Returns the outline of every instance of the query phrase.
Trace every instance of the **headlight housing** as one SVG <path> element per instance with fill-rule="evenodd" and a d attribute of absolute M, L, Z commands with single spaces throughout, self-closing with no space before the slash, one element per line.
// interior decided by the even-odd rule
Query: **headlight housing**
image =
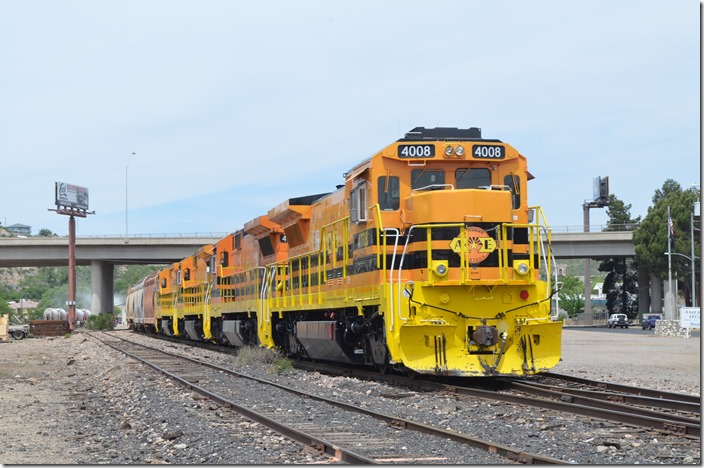
<path fill-rule="evenodd" d="M 514 264 L 514 269 L 516 273 L 522 276 L 524 276 L 528 274 L 530 270 L 530 269 L 529 265 L 527 261 L 515 261 Z"/>
<path fill-rule="evenodd" d="M 443 260 L 439 261 L 434 261 L 432 265 L 432 268 L 435 274 L 439 276 L 445 276 L 448 272 L 448 265 L 446 260 Z"/>

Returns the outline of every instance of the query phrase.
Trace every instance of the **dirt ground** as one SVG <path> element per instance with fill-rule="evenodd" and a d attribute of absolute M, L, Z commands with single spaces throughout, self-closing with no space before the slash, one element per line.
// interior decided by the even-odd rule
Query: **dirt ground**
<path fill-rule="evenodd" d="M 685 393 L 700 394 L 701 382 L 701 339 L 697 337 L 684 338 L 656 336 L 652 333 L 646 334 L 633 333 L 637 330 L 619 330 L 615 332 L 607 332 L 603 330 L 566 328 L 563 333 L 562 361 L 552 370 L 558 373 L 571 374 L 596 378 L 600 380 Z"/>
<path fill-rule="evenodd" d="M 94 341 L 78 332 L 69 338 L 36 338 L 0 343 L 0 412 L 3 416 L 0 426 L 0 443 L 3 448 L 0 458 L 1 464 L 43 464 L 48 463 L 65 464 L 77 459 L 67 457 L 67 443 L 73 454 L 96 449 L 80 445 L 88 442 L 74 436 L 75 440 L 67 441 L 64 435 L 75 415 L 77 392 L 88 391 L 96 393 L 100 383 L 110 378 L 110 371 L 120 365 L 115 358 L 98 349 Z M 699 394 L 701 385 L 701 350 L 699 338 L 672 338 L 632 333 L 625 329 L 622 333 L 568 328 L 563 333 L 563 359 L 552 371 L 631 385 L 687 393 Z"/>

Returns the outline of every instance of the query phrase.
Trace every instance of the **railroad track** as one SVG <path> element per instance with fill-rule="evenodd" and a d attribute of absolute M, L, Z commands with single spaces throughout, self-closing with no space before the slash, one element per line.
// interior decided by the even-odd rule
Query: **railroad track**
<path fill-rule="evenodd" d="M 640 427 L 671 435 L 700 439 L 700 399 L 696 396 L 603 382 L 557 374 L 548 373 L 533 379 L 501 378 L 470 383 L 465 379 L 452 379 L 437 381 L 415 378 L 399 375 L 383 375 L 373 372 L 316 363 L 297 362 L 296 366 L 303 369 L 316 370 L 368 379 L 381 380 L 390 384 L 423 389 L 429 391 L 440 391 L 490 400 L 541 408 Z M 540 383 L 546 377 L 562 382 L 562 385 Z M 565 385 L 565 382 L 591 388 L 587 389 Z"/>
<path fill-rule="evenodd" d="M 605 382 L 601 382 L 562 374 L 547 373 L 535 379 L 505 379 L 511 389 L 533 395 L 566 402 L 578 409 L 575 413 L 643 427 L 650 427 L 664 433 L 693 438 L 700 438 L 700 397 L 696 396 Z M 581 388 L 574 388 L 575 383 Z"/>
<path fill-rule="evenodd" d="M 502 457 L 505 462 L 552 464 L 567 464 L 563 460 L 543 455 L 535 454 L 408 419 L 391 416 L 337 400 L 286 387 L 271 381 L 250 376 L 210 363 L 175 354 L 137 343 L 113 333 L 93 333 L 93 337 L 105 344 L 141 362 L 186 387 L 214 401 L 272 429 L 306 446 L 310 446 L 341 461 L 356 464 L 397 463 L 411 464 L 426 463 L 466 463 L 477 458 L 477 451 L 481 450 Z M 428 454 L 415 448 L 430 446 L 443 447 L 442 454 Z M 419 437 L 424 439 L 422 444 L 418 444 Z"/>

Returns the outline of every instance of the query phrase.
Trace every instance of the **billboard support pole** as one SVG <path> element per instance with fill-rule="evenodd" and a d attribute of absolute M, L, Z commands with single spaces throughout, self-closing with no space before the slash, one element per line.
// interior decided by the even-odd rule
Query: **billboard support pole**
<path fill-rule="evenodd" d="M 76 280 L 75 257 L 75 218 L 72 214 L 69 219 L 69 257 L 68 286 L 68 315 L 69 329 L 72 333 L 75 328 L 76 306 L 76 302 L 75 298 L 76 292 Z"/>
<path fill-rule="evenodd" d="M 68 263 L 69 267 L 68 276 L 68 298 L 67 303 L 68 311 L 67 318 L 70 332 L 75 331 L 76 305 L 76 261 L 75 244 L 76 216 L 84 218 L 89 214 L 95 214 L 95 212 L 88 212 L 88 193 L 87 189 L 63 183 L 56 182 L 56 209 L 49 209 L 49 211 L 54 211 L 58 214 L 66 215 L 70 216 L 69 221 L 69 242 Z"/>

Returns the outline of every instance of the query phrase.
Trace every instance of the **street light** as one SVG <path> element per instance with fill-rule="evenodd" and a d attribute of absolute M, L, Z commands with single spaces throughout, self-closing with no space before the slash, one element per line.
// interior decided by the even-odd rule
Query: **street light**
<path fill-rule="evenodd" d="M 136 153 L 132 152 L 129 158 L 125 168 L 125 243 L 128 243 L 128 167 L 130 162 L 132 158 Z"/>

